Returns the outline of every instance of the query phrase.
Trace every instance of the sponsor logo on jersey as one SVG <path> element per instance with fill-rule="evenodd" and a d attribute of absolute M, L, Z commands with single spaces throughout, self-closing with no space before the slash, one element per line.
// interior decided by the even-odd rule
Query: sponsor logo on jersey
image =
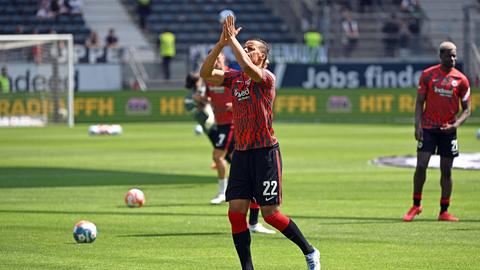
<path fill-rule="evenodd" d="M 441 88 L 434 86 L 434 92 L 440 95 L 440 96 L 447 97 L 452 97 L 453 90 L 452 92 L 452 90 L 444 89 L 446 88 Z"/>
<path fill-rule="evenodd" d="M 209 89 L 209 91 L 219 94 L 224 93 L 225 91 L 225 87 L 221 86 L 210 86 Z"/>
<path fill-rule="evenodd" d="M 242 91 L 237 90 L 239 89 L 235 89 L 234 94 L 234 95 L 237 99 L 239 101 L 245 100 L 250 98 L 250 92 L 248 88 Z"/>

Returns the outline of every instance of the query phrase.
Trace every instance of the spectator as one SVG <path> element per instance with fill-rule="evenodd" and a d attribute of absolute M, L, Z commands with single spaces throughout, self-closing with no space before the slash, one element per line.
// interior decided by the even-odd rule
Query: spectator
<path fill-rule="evenodd" d="M 50 0 L 49 4 L 50 10 L 54 17 L 55 16 L 57 15 L 60 14 L 60 4 L 58 0 Z"/>
<path fill-rule="evenodd" d="M 0 79 L 0 93 L 5 94 L 6 94 L 10 93 L 11 89 L 11 87 L 10 78 L 8 74 L 7 68 L 8 67 L 4 66 L 1 68 Z"/>
<path fill-rule="evenodd" d="M 41 64 L 42 60 L 42 46 L 41 44 L 37 44 L 32 47 L 32 55 L 33 59 L 36 64 Z M 32 32 L 32 34 L 39 34 L 39 32 L 37 28 L 35 28 Z"/>
<path fill-rule="evenodd" d="M 160 56 L 162 59 L 162 66 L 165 80 L 169 80 L 170 78 L 170 64 L 171 60 L 176 54 L 175 35 L 171 32 L 169 30 L 165 30 L 164 32 L 159 35 L 159 46 Z"/>
<path fill-rule="evenodd" d="M 400 5 L 400 10 L 407 13 L 414 13 L 419 12 L 420 8 L 420 1 L 418 0 L 402 0 L 401 4 Z"/>
<path fill-rule="evenodd" d="M 118 37 L 116 36 L 114 28 L 110 28 L 108 34 L 105 39 L 105 43 L 107 48 L 114 48 L 118 47 Z"/>
<path fill-rule="evenodd" d="M 396 17 L 396 13 L 392 13 L 389 19 L 386 20 L 382 28 L 384 48 L 384 55 L 388 57 L 393 57 L 396 55 L 396 51 L 398 46 L 398 35 L 400 31 L 400 27 Z"/>
<path fill-rule="evenodd" d="M 70 13 L 69 12 L 69 5 L 68 0 L 51 0 L 51 7 L 52 11 L 54 9 L 56 10 L 55 14 L 57 15 Z"/>
<path fill-rule="evenodd" d="M 407 23 L 405 20 L 401 20 L 403 21 L 400 21 L 399 30 L 399 57 L 404 58 L 408 57 L 410 50 L 410 46 L 411 34 Z"/>
<path fill-rule="evenodd" d="M 322 37 L 321 33 L 317 31 L 312 27 L 311 29 L 304 33 L 304 41 L 308 48 L 316 48 L 321 46 L 322 44 Z"/>
<path fill-rule="evenodd" d="M 24 29 L 23 25 L 17 25 L 15 28 L 15 34 L 20 35 L 20 34 L 24 34 Z"/>
<path fill-rule="evenodd" d="M 359 3 L 359 10 L 361 13 L 368 12 L 372 12 L 373 10 L 373 0 L 360 0 Z"/>
<path fill-rule="evenodd" d="M 36 15 L 37 17 L 41 19 L 50 18 L 54 17 L 54 15 L 50 8 L 50 1 L 48 0 L 42 0 L 40 3 L 40 7 L 37 12 Z"/>
<path fill-rule="evenodd" d="M 411 48 L 413 49 L 418 53 L 422 49 L 421 40 L 421 32 L 420 21 L 414 18 L 411 18 L 408 24 L 409 31 L 411 34 Z"/>
<path fill-rule="evenodd" d="M 91 31 L 90 34 L 85 41 L 85 46 L 88 48 L 97 48 L 101 47 L 101 43 L 99 37 L 98 39 L 98 35 L 96 31 Z"/>
<path fill-rule="evenodd" d="M 139 15 L 140 25 L 142 29 L 142 30 L 146 30 L 146 21 L 151 11 L 151 0 L 137 0 L 138 13 Z"/>
<path fill-rule="evenodd" d="M 68 3 L 70 9 L 70 13 L 73 14 L 82 14 L 83 12 L 83 0 L 69 0 Z"/>
<path fill-rule="evenodd" d="M 346 57 L 350 57 L 352 52 L 357 46 L 359 35 L 358 24 L 356 20 L 354 20 L 351 14 L 347 9 L 344 13 L 344 18 L 342 22 L 342 26 L 343 32 L 342 41 L 344 52 L 344 56 Z"/>

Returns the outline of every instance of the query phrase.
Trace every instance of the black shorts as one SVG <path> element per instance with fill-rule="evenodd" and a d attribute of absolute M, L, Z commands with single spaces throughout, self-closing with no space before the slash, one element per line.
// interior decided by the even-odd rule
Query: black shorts
<path fill-rule="evenodd" d="M 217 149 L 226 150 L 229 155 L 233 150 L 234 146 L 233 129 L 233 125 L 231 124 L 227 124 L 225 125 L 219 125 L 212 129 L 207 135 L 209 138 L 214 148 Z"/>
<path fill-rule="evenodd" d="M 252 198 L 260 205 L 269 205 L 280 204 L 282 199 L 282 159 L 278 144 L 271 147 L 247 150 L 245 151 L 234 151 L 229 175 L 228 185 L 226 193 L 226 200 L 241 199 L 246 199 L 251 200 Z"/>
<path fill-rule="evenodd" d="M 456 130 L 452 132 L 448 133 L 442 131 L 438 129 L 423 129 L 423 141 L 419 141 L 417 147 L 417 152 L 428 152 L 432 154 L 437 154 L 443 157 L 458 157 L 459 153 Z"/>

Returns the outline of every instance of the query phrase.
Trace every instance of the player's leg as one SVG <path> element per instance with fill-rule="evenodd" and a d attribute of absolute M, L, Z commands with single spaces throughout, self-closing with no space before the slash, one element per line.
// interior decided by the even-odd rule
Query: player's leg
<path fill-rule="evenodd" d="M 257 150 L 256 155 L 254 158 L 256 186 L 255 187 L 255 199 L 260 205 L 263 218 L 267 223 L 281 232 L 285 236 L 298 246 L 306 257 L 309 269 L 315 270 L 320 269 L 320 252 L 312 246 L 306 239 L 294 221 L 280 212 L 279 205 L 282 200 L 282 163 L 281 154 L 277 145 L 271 148 L 263 150 Z"/>
<path fill-rule="evenodd" d="M 232 200 L 229 200 L 229 207 L 228 214 L 229 220 L 231 224 L 232 236 L 235 247 L 240 260 L 241 265 L 243 270 L 254 270 L 253 266 L 251 254 L 250 249 L 251 238 L 247 223 L 246 217 L 250 201 L 247 199 L 236 199 Z"/>
<path fill-rule="evenodd" d="M 440 207 L 440 211 L 438 219 L 442 221 L 459 221 L 459 219 L 448 213 L 452 191 L 453 182 L 452 181 L 452 168 L 454 159 L 458 154 L 458 147 L 456 135 L 456 131 L 455 133 L 443 134 L 442 142 L 439 146 L 440 162 L 440 169 L 441 175 L 440 180 L 441 192 Z"/>
<path fill-rule="evenodd" d="M 294 243 L 300 248 L 302 252 L 305 256 L 307 261 L 308 269 L 315 270 L 320 270 L 320 252 L 308 242 L 304 236 L 299 228 L 293 220 L 286 216 L 281 213 L 278 205 L 262 205 L 261 207 L 262 215 L 267 223 L 274 227 L 278 230 L 286 237 Z"/>
<path fill-rule="evenodd" d="M 222 149 L 220 149 L 214 148 L 212 154 L 212 158 L 216 166 L 218 181 L 218 193 L 216 197 L 211 200 L 211 204 L 219 204 L 225 201 L 225 193 L 228 181 L 227 180 L 226 175 L 227 165 L 224 157 L 225 157 L 226 152 Z"/>
<path fill-rule="evenodd" d="M 250 178 L 249 161 L 250 157 L 247 151 L 238 151 L 233 156 L 232 163 L 230 167 L 229 182 L 226 193 L 226 199 L 229 204 L 228 216 L 231 224 L 232 236 L 239 259 L 243 270 L 249 270 L 253 269 L 252 260 L 250 250 L 250 245 L 251 239 L 246 217 L 250 202 L 250 198 L 253 198 L 252 186 Z"/>
<path fill-rule="evenodd" d="M 429 161 L 431 156 L 435 152 L 437 145 L 435 135 L 428 130 L 424 130 L 423 141 L 419 141 L 417 145 L 417 162 L 413 178 L 413 204 L 406 214 L 404 215 L 403 220 L 408 222 L 413 220 L 415 216 L 420 214 L 422 212 L 422 208 L 421 204 L 423 188 L 426 180 L 426 174 L 428 166 Z"/>
<path fill-rule="evenodd" d="M 217 171 L 218 187 L 218 195 L 211 200 L 211 204 L 219 204 L 225 201 L 225 193 L 228 181 L 226 176 L 227 164 L 225 157 L 227 153 L 225 145 L 227 140 L 226 127 L 219 125 L 216 129 L 209 132 L 208 136 L 214 148 L 212 153 L 212 157 L 215 167 Z"/>
<path fill-rule="evenodd" d="M 422 207 L 421 203 L 422 197 L 423 187 L 426 180 L 426 172 L 431 155 L 431 153 L 427 152 L 417 152 L 417 163 L 413 179 L 413 204 L 406 214 L 404 215 L 403 220 L 408 222 L 413 220 L 415 216 L 420 214 L 422 211 Z"/>
<path fill-rule="evenodd" d="M 259 213 L 260 209 L 260 205 L 253 201 L 250 202 L 249 212 L 249 216 L 248 227 L 250 231 L 251 232 L 256 233 L 275 234 L 276 232 L 267 228 L 265 228 L 262 224 L 258 222 Z"/>
<path fill-rule="evenodd" d="M 414 205 L 419 206 L 421 205 L 422 194 L 424 185 L 426 181 L 426 174 L 428 166 L 429 161 L 431 156 L 431 153 L 427 152 L 418 152 L 417 155 L 417 163 L 414 175 L 413 184 L 413 201 Z"/>

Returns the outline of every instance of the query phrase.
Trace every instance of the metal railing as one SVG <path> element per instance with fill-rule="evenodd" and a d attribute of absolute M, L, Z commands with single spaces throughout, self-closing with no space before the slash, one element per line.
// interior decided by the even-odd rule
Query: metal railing
<path fill-rule="evenodd" d="M 136 49 L 134 47 L 130 47 L 127 49 L 127 53 L 126 60 L 134 76 L 136 83 L 138 83 L 138 87 L 141 91 L 145 91 L 147 90 L 147 86 L 145 82 L 148 78 L 148 73 L 147 73 L 143 64 L 141 61 L 137 61 L 136 53 Z"/>

